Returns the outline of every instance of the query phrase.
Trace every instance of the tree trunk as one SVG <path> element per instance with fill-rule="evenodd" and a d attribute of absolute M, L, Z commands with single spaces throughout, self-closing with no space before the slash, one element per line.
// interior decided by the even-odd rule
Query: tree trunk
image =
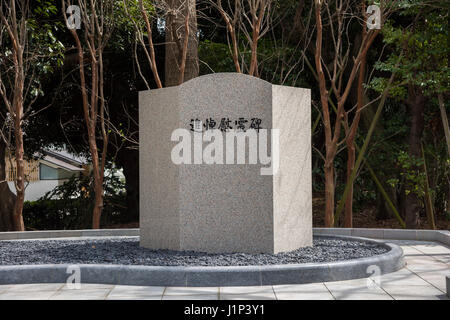
<path fill-rule="evenodd" d="M 259 24 L 257 24 L 253 26 L 252 34 L 251 53 L 250 67 L 249 71 L 249 75 L 257 77 L 259 77 L 258 68 L 258 57 L 257 53 L 258 49 L 259 28 Z"/>
<path fill-rule="evenodd" d="M 95 128 L 92 134 L 90 129 L 89 136 L 90 151 L 91 153 L 93 170 L 94 186 L 94 193 L 95 193 L 93 214 L 92 227 L 94 229 L 100 229 L 100 221 L 103 208 L 103 172 L 100 167 L 100 164 L 98 155 L 98 151 L 95 136 Z"/>
<path fill-rule="evenodd" d="M 357 83 L 357 109 L 349 131 L 347 134 L 346 142 L 347 148 L 347 184 L 351 184 L 350 185 L 345 204 L 345 208 L 344 227 L 349 228 L 353 228 L 353 202 L 354 184 L 351 180 L 352 173 L 355 167 L 356 156 L 355 143 L 356 136 L 361 116 L 361 111 L 366 101 L 364 91 L 363 83 L 364 83 L 366 67 L 366 55 L 364 54 L 361 58 L 361 63 Z M 363 37 L 365 37 L 365 29 L 363 29 Z"/>
<path fill-rule="evenodd" d="M 22 213 L 25 195 L 25 181 L 24 158 L 24 148 L 22 124 L 23 118 L 23 103 L 24 81 L 23 58 L 21 53 L 17 53 L 17 61 L 15 61 L 15 65 L 16 73 L 15 77 L 13 107 L 15 113 L 14 118 L 15 151 L 16 173 L 16 198 L 13 217 L 14 227 L 15 231 L 25 231 Z"/>
<path fill-rule="evenodd" d="M 414 86 L 410 85 L 408 89 L 408 96 L 407 105 L 409 106 L 411 115 L 411 125 L 409 137 L 409 155 L 416 158 L 421 158 L 421 141 L 424 125 L 424 112 L 426 99 L 420 89 Z M 405 219 L 406 227 L 416 229 L 419 225 L 420 202 L 417 195 L 413 192 L 409 192 L 406 196 L 405 209 Z M 418 171 L 422 168 L 413 168 Z"/>
<path fill-rule="evenodd" d="M 189 10 L 189 33 L 183 79 L 187 81 L 198 76 L 199 72 L 198 51 L 197 28 L 196 0 L 167 0 L 168 5 L 173 10 L 167 15 L 166 22 L 165 69 L 165 87 L 178 85 L 180 78 L 180 70 L 182 69 L 183 51 L 183 42 L 186 34 L 185 21 L 186 12 L 185 3 L 187 2 Z"/>
<path fill-rule="evenodd" d="M 125 177 L 125 181 L 127 210 L 128 218 L 133 222 L 139 220 L 139 160 L 139 154 L 137 150 L 125 150 L 119 153 L 117 160 L 118 164 L 123 168 L 123 173 Z"/>
<path fill-rule="evenodd" d="M 331 161 L 330 165 L 325 164 L 324 170 L 325 176 L 325 227 L 334 227 L 334 204 L 335 206 L 334 199 L 335 195 L 334 174 L 334 167 Z"/>
<path fill-rule="evenodd" d="M 87 25 L 86 28 L 90 28 L 92 32 L 86 32 L 84 36 L 87 40 L 89 52 L 89 58 L 91 73 L 91 83 L 90 88 L 87 87 L 84 66 L 84 51 L 79 37 L 75 29 L 70 30 L 76 43 L 78 58 L 80 78 L 80 86 L 82 97 L 83 114 L 87 130 L 89 148 L 91 156 L 94 185 L 94 204 L 92 220 L 92 229 L 100 229 L 100 221 L 104 203 L 103 202 L 104 192 L 103 188 L 104 174 L 104 165 L 106 160 L 107 144 L 108 143 L 105 125 L 104 112 L 105 103 L 103 92 L 103 62 L 102 57 L 103 51 L 100 43 L 104 40 L 102 31 L 97 30 L 99 23 L 96 19 L 100 18 L 102 27 L 104 20 L 103 12 L 98 16 L 94 15 L 95 22 L 89 25 L 88 19 L 84 19 L 83 24 Z M 103 150 L 101 161 L 98 151 L 96 127 L 97 129 L 97 121 L 100 122 L 102 132 L 103 144 Z M 94 12 L 99 8 L 92 1 L 90 10 Z M 63 12 L 65 16 L 65 2 L 63 2 Z M 90 100 L 88 97 L 88 89 L 90 92 Z M 100 115 L 98 114 L 100 107 Z M 67 22 L 67 15 L 65 19 Z"/>
<path fill-rule="evenodd" d="M 446 111 L 444 100 L 444 95 L 441 93 L 439 93 L 438 96 L 439 107 L 440 109 L 443 126 L 444 131 L 447 145 L 447 151 L 450 156 L 450 132 L 447 114 Z"/>
<path fill-rule="evenodd" d="M 350 182 L 352 173 L 355 166 L 356 154 L 354 143 L 354 138 L 347 142 L 347 183 L 351 183 L 347 196 L 345 205 L 344 228 L 353 228 L 353 192 L 354 188 L 353 183 Z"/>
<path fill-rule="evenodd" d="M 14 231 L 14 225 L 13 216 L 16 197 L 12 191 L 9 188 L 8 184 L 6 180 L 6 164 L 5 160 L 6 152 L 6 146 L 3 140 L 0 138 L 0 231 Z"/>
<path fill-rule="evenodd" d="M 23 138 L 21 128 L 16 133 L 16 148 L 15 152 L 16 168 L 16 200 L 15 202 L 13 219 L 15 231 L 25 231 L 22 213 L 23 209 L 25 194 L 25 184 L 24 177 L 25 179 L 24 168 L 24 161 L 23 157 L 24 153 L 23 148 Z"/>
<path fill-rule="evenodd" d="M 101 213 L 102 215 L 103 207 L 103 188 L 101 184 L 100 187 L 95 183 L 95 203 L 94 203 L 92 227 L 94 229 L 100 229 Z"/>

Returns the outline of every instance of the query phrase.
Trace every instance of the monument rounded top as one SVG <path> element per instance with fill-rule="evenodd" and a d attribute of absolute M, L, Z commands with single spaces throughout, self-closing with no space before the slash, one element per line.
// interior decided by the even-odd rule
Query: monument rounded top
<path fill-rule="evenodd" d="M 189 80 L 181 84 L 180 86 L 184 86 L 193 84 L 197 82 L 214 81 L 231 81 L 235 79 L 243 80 L 247 79 L 250 83 L 250 81 L 264 83 L 268 85 L 272 85 L 267 81 L 247 74 L 232 72 L 220 72 L 218 73 L 213 73 L 200 76 Z"/>

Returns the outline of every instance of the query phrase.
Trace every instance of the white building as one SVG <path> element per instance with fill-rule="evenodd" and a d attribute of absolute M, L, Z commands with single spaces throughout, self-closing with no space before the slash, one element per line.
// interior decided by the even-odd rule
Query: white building
<path fill-rule="evenodd" d="M 25 192 L 25 201 L 34 201 L 45 195 L 47 192 L 51 191 L 57 186 L 61 185 L 73 176 L 78 176 L 87 169 L 86 161 L 82 158 L 74 156 L 65 151 L 45 150 L 42 157 L 31 160 L 25 162 L 26 187 Z M 13 160 L 11 167 L 11 163 L 7 157 L 6 164 L 7 173 L 6 176 L 10 190 L 15 193 L 14 179 L 16 171 Z"/>

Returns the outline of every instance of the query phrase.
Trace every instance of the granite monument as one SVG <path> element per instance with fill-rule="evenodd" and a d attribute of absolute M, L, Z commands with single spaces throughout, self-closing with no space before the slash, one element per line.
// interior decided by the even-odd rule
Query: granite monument
<path fill-rule="evenodd" d="M 242 252 L 251 253 L 275 253 L 294 250 L 300 247 L 312 245 L 312 210 L 310 89 L 274 85 L 249 75 L 231 73 L 218 73 L 195 78 L 179 86 L 139 92 L 140 154 L 140 246 L 155 249 L 188 250 L 215 253 Z"/>

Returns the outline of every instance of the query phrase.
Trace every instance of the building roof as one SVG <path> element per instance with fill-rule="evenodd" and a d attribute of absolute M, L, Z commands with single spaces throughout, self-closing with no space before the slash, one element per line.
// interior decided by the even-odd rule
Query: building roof
<path fill-rule="evenodd" d="M 47 148 L 48 149 L 43 150 L 43 154 L 46 155 L 59 159 L 63 161 L 71 163 L 75 165 L 81 165 L 86 164 L 88 163 L 86 159 L 87 158 L 69 153 L 66 149 L 60 150 L 51 149 Z"/>
<path fill-rule="evenodd" d="M 48 165 L 52 167 L 61 168 L 61 169 L 73 172 L 84 171 L 84 168 L 80 167 L 81 166 L 76 166 L 68 162 L 49 155 L 45 155 L 40 161 L 42 163 Z"/>
<path fill-rule="evenodd" d="M 85 165 L 88 163 L 84 157 L 77 156 L 70 153 L 66 149 L 61 150 L 57 150 L 53 147 L 49 147 L 42 150 L 40 154 L 36 154 L 37 159 L 39 162 L 51 167 L 68 171 L 73 172 L 77 172 L 84 171 L 83 165 Z"/>

